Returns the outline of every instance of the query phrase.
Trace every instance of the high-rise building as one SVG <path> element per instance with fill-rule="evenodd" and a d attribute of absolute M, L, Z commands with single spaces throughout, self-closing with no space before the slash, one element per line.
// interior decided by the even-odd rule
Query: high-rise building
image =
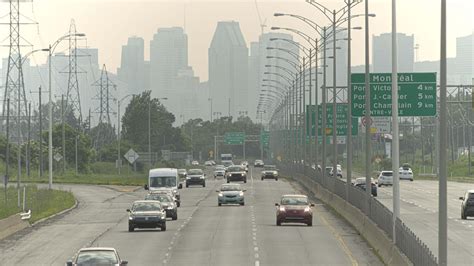
<path fill-rule="evenodd" d="M 373 36 L 372 55 L 373 71 L 379 73 L 391 73 L 392 68 L 391 51 L 391 41 L 392 43 L 391 33 L 384 33 L 378 36 Z M 413 72 L 414 66 L 414 35 L 407 35 L 403 33 L 397 33 L 398 49 L 398 72 Z"/>
<path fill-rule="evenodd" d="M 171 28 L 160 28 L 154 36 L 150 43 L 150 84 L 152 92 L 152 96 L 157 97 L 169 97 L 173 90 L 173 85 L 179 71 L 188 67 L 188 38 L 182 27 L 173 27 Z M 165 105 L 168 106 L 172 104 L 173 99 L 168 99 Z"/>
<path fill-rule="evenodd" d="M 456 38 L 456 71 L 459 76 L 459 84 L 471 84 L 474 77 L 474 32 L 470 35 Z"/>
<path fill-rule="evenodd" d="M 218 22 L 208 53 L 209 61 L 209 80 L 210 96 L 213 102 L 213 109 L 225 116 L 229 115 L 235 118 L 246 112 L 249 116 L 248 109 L 248 49 L 244 38 L 240 29 L 239 23 L 234 21 L 227 21 L 225 22 Z"/>
<path fill-rule="evenodd" d="M 260 35 L 258 43 L 252 43 L 251 49 L 250 60 L 249 64 L 256 64 L 256 66 L 249 66 L 250 73 L 249 78 L 249 102 L 252 118 L 257 117 L 256 110 L 261 90 L 285 90 L 288 83 L 287 79 L 293 79 L 289 72 L 296 72 L 295 65 L 299 64 L 298 59 L 300 52 L 297 43 L 293 43 L 293 37 L 289 34 L 272 32 Z M 279 87 L 279 89 L 271 87 L 264 87 L 263 84 L 267 85 Z M 268 81 L 263 82 L 263 79 L 270 79 L 274 82 Z M 276 74 L 263 74 L 266 72 L 271 72 Z M 287 71 L 281 69 L 286 67 Z M 267 117 L 272 114 L 266 114 Z M 287 60 L 294 63 L 286 62 Z M 268 57 L 275 57 L 273 58 L 266 58 Z"/>
<path fill-rule="evenodd" d="M 143 38 L 134 36 L 129 38 L 127 44 L 122 46 L 121 63 L 120 67 L 117 70 L 117 74 L 119 79 L 127 84 L 127 88 L 129 93 L 139 93 L 150 88 L 145 86 L 145 72 L 144 49 L 144 42 Z"/>

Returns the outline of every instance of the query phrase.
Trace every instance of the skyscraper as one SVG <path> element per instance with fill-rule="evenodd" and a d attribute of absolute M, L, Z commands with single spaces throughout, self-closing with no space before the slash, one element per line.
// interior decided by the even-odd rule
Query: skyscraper
<path fill-rule="evenodd" d="M 457 74 L 459 74 L 459 84 L 470 84 L 474 77 L 474 32 L 470 35 L 456 38 L 456 62 Z"/>
<path fill-rule="evenodd" d="M 157 97 L 168 97 L 172 93 L 174 81 L 178 75 L 179 70 L 186 69 L 188 66 L 188 38 L 182 27 L 173 27 L 171 28 L 160 28 L 154 36 L 150 43 L 150 84 L 152 91 L 152 96 Z M 174 99 L 168 99 L 165 105 L 169 106 Z"/>
<path fill-rule="evenodd" d="M 148 89 L 145 85 L 145 73 L 144 50 L 144 42 L 143 38 L 134 36 L 129 38 L 127 44 L 122 46 L 121 62 L 121 66 L 117 70 L 117 74 L 119 79 L 127 84 L 129 93 L 138 93 Z"/>
<path fill-rule="evenodd" d="M 239 113 L 246 112 L 249 116 L 248 109 L 248 76 L 248 49 L 244 38 L 240 29 L 239 23 L 234 21 L 228 21 L 224 22 L 218 22 L 208 53 L 209 61 L 209 80 L 210 96 L 213 101 L 213 107 L 216 112 L 219 112 L 226 116 L 229 115 L 235 118 L 239 116 Z"/>
<path fill-rule="evenodd" d="M 373 64 L 373 71 L 376 72 L 388 73 L 392 71 L 391 58 L 391 33 L 384 33 L 378 36 L 373 36 L 372 60 Z M 414 66 L 414 35 L 408 35 L 401 33 L 397 33 L 398 49 L 398 72 L 413 72 Z"/>

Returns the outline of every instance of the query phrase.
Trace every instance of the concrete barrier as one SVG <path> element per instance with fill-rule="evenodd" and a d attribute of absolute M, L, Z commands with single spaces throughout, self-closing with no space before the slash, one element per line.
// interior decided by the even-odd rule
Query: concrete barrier
<path fill-rule="evenodd" d="M 308 177 L 299 175 L 295 180 L 301 184 L 306 189 L 332 208 L 357 230 L 366 240 L 370 246 L 374 249 L 386 265 L 413 265 L 410 261 L 392 242 L 388 235 L 360 210 L 335 194 L 326 189 L 316 182 Z"/>
<path fill-rule="evenodd" d="M 25 228 L 30 226 L 28 221 L 24 220 L 22 220 L 20 215 L 18 213 L 7 218 L 0 220 L 0 240 L 5 238 Z"/>

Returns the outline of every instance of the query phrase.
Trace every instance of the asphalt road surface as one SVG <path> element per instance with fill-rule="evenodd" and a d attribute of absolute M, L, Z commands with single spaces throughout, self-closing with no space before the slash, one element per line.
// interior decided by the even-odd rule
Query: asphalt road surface
<path fill-rule="evenodd" d="M 416 180 L 412 182 L 402 180 L 400 183 L 400 206 L 401 218 L 404 223 L 427 244 L 434 254 L 438 254 L 438 182 L 434 181 Z M 466 190 L 474 188 L 474 184 L 452 182 L 448 182 L 448 265 L 474 265 L 474 217 L 470 217 L 466 220 L 461 220 L 461 202 L 458 197 L 464 196 Z M 392 200 L 392 187 L 384 187 L 379 188 L 378 199 L 391 210 L 393 205 Z"/>
<path fill-rule="evenodd" d="M 178 221 L 167 221 L 167 231 L 153 230 L 137 230 L 131 233 L 127 231 L 127 209 L 134 200 L 143 199 L 146 193 L 143 189 L 136 192 L 120 192 L 107 188 L 96 186 L 60 186 L 61 188 L 73 191 L 80 203 L 78 208 L 64 215 L 54 218 L 39 226 L 22 231 L 0 242 L 0 265 L 63 265 L 79 248 L 93 246 L 104 246 L 115 247 L 123 259 L 129 261 L 129 265 L 383 265 L 363 239 L 345 222 L 335 215 L 319 202 L 315 201 L 313 226 L 297 225 L 284 225 L 278 228 L 275 223 L 275 204 L 282 194 L 297 192 L 291 184 L 283 180 L 260 180 L 259 171 L 251 168 L 248 181 L 244 186 L 246 190 L 246 206 L 217 206 L 217 195 L 215 191 L 224 180 L 214 180 L 209 171 L 206 187 L 191 187 L 180 190 L 182 203 L 178 211 Z"/>

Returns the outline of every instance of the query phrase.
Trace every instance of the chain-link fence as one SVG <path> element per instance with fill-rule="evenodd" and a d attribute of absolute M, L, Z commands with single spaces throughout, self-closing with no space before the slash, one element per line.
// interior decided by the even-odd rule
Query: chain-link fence
<path fill-rule="evenodd" d="M 393 239 L 393 213 L 385 206 L 374 197 L 367 198 L 367 193 L 362 189 L 352 186 L 352 183 L 348 188 L 348 199 L 346 199 L 346 182 L 337 178 L 323 176 L 321 171 L 308 167 L 296 166 L 286 164 L 279 166 L 283 171 L 296 173 L 304 175 L 315 181 L 320 185 L 335 194 L 360 210 L 368 216 L 379 228 L 385 232 L 390 239 Z M 395 229 L 396 237 L 396 245 L 407 257 L 414 265 L 438 265 L 437 259 L 427 246 L 401 221 L 397 220 Z"/>

